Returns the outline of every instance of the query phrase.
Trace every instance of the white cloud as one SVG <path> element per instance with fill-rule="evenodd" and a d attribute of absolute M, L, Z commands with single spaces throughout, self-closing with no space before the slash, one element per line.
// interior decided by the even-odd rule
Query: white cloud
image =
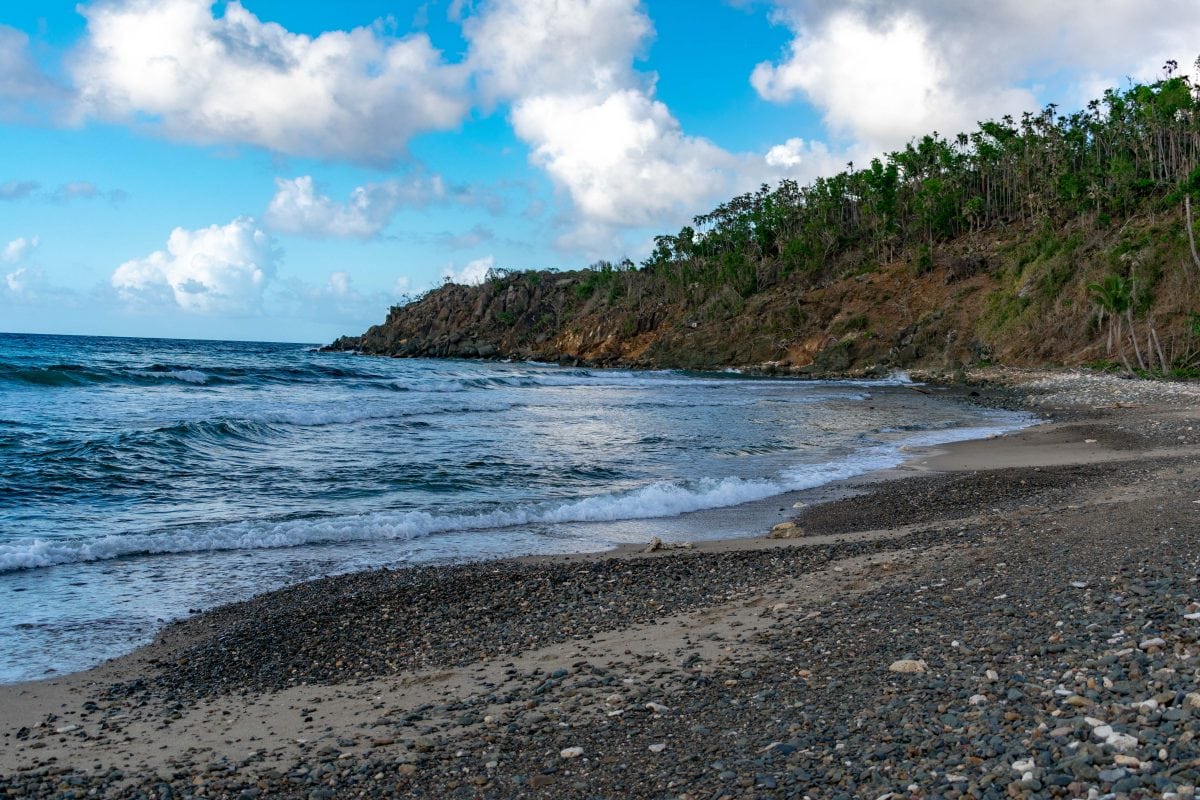
<path fill-rule="evenodd" d="M 14 299 L 32 300 L 38 297 L 42 288 L 46 285 L 46 279 L 43 270 L 23 267 L 6 274 L 4 284 L 7 295 Z"/>
<path fill-rule="evenodd" d="M 949 82 L 950 68 L 933 43 L 930 30 L 917 15 L 903 14 L 875 27 L 853 12 L 843 12 L 828 18 L 818 35 L 796 37 L 788 60 L 781 65 L 758 64 L 750 81 L 763 98 L 781 102 L 801 93 L 825 111 L 825 121 L 834 131 L 881 149 L 899 146 L 914 135 L 937 129 L 949 133 L 972 128 L 979 118 L 1035 108 L 1037 102 L 1030 91 L 1017 89 L 977 92 L 968 98 Z"/>
<path fill-rule="evenodd" d="M 470 286 L 482 283 L 493 268 L 495 263 L 494 257 L 490 255 L 468 262 L 461 270 L 452 265 L 445 266 L 442 272 L 443 278 L 452 283 Z"/>
<path fill-rule="evenodd" d="M 471 44 L 470 63 L 479 76 L 487 94 L 494 100 L 545 94 L 607 93 L 640 82 L 632 69 L 632 61 L 653 34 L 653 25 L 636 0 L 495 0 L 481 14 L 465 20 L 462 30 Z"/>
<path fill-rule="evenodd" d="M 560 246 L 573 248 L 614 238 L 608 228 L 660 226 L 691 217 L 712 202 L 752 187 L 764 176 L 777 178 L 783 173 L 761 155 L 730 153 L 704 138 L 686 134 L 667 106 L 655 98 L 654 75 L 634 71 L 634 60 L 653 35 L 653 25 L 636 0 L 498 0 L 464 23 L 464 34 L 470 43 L 469 62 L 489 100 L 511 102 L 510 118 L 517 135 L 531 147 L 531 162 L 543 168 L 571 199 L 576 217 L 570 230 L 559 241 Z"/>
<path fill-rule="evenodd" d="M 1074 103 L 1085 101 L 1084 91 L 1117 85 L 1125 73 L 1142 80 L 1155 78 L 1167 57 L 1189 63 L 1200 40 L 1200 20 L 1192 0 L 1166 0 L 1149 15 L 1140 0 L 1096 0 L 1083 12 L 1073 4 L 1023 0 L 997 0 L 987 3 L 963 3 L 956 0 L 852 0 L 776 0 L 782 18 L 796 35 L 781 61 L 760 63 L 750 78 L 760 96 L 779 103 L 804 98 L 819 108 L 832 131 L 852 141 L 860 152 L 896 148 L 913 137 L 935 130 L 947 135 L 974 128 L 978 120 L 1037 110 L 1043 99 Z M 1045 88 L 1032 83 L 1038 77 L 1066 85 L 1066 96 L 1042 98 Z"/>
<path fill-rule="evenodd" d="M 18 120 L 27 118 L 34 107 L 59 98 L 62 91 L 38 68 L 29 51 L 29 38 L 24 32 L 0 23 L 0 120 Z"/>
<path fill-rule="evenodd" d="M 15 263 L 21 260 L 40 245 L 40 237 L 34 236 L 28 239 L 24 237 L 19 237 L 7 243 L 7 244 L 0 253 L 0 261 L 11 263 Z"/>
<path fill-rule="evenodd" d="M 250 218 L 239 218 L 223 226 L 214 225 L 194 231 L 177 228 L 170 234 L 165 251 L 157 251 L 145 257 L 120 264 L 111 277 L 111 284 L 124 302 L 143 307 L 176 309 L 199 314 L 253 314 L 260 311 L 264 289 L 275 273 L 275 255 L 270 237 Z"/>
<path fill-rule="evenodd" d="M 582 95 L 540 95 L 517 102 L 511 116 L 516 134 L 533 145 L 532 161 L 546 169 L 558 184 L 567 188 L 578 210 L 589 220 L 614 225 L 641 225 L 683 213 L 695 213 L 698 200 L 726 191 L 739 159 L 705 139 L 686 136 L 666 106 L 640 91 L 627 88 L 601 97 Z"/>
<path fill-rule="evenodd" d="M 264 216 L 266 223 L 275 230 L 315 237 L 354 238 L 367 239 L 378 235 L 390 222 L 399 208 L 406 206 L 422 206 L 446 196 L 446 190 L 439 176 L 428 179 L 392 180 L 355 187 L 346 203 L 338 203 L 315 190 L 312 176 L 301 176 L 293 179 L 276 179 L 277 192 L 270 202 Z"/>
<path fill-rule="evenodd" d="M 419 208 L 438 203 L 454 203 L 465 206 L 482 206 L 491 213 L 499 213 L 503 205 L 500 198 L 487 189 L 473 186 L 447 186 L 441 177 L 416 175 L 401 179 L 393 179 L 356 187 L 343 204 L 318 191 L 312 176 L 302 176 L 292 179 L 276 178 L 277 191 L 264 214 L 264 220 L 273 230 L 318 238 L 347 238 L 370 239 L 380 234 L 390 223 L 398 211 L 404 208 Z"/>
<path fill-rule="evenodd" d="M 326 32 L 314 37 L 293 33 L 274 23 L 262 22 L 235 0 L 228 3 L 221 17 L 213 17 L 211 0 L 104 0 L 80 8 L 88 23 L 86 39 L 75 54 L 70 68 L 78 88 L 77 116 L 148 124 L 171 138 L 200 143 L 249 143 L 287 154 L 384 163 L 403 152 L 408 139 L 419 132 L 454 128 L 468 112 L 463 68 L 445 63 L 424 32 L 396 38 L 383 35 L 378 27 Z"/>
<path fill-rule="evenodd" d="M 78 308 L 81 303 L 81 297 L 73 290 L 53 284 L 43 269 L 38 267 L 22 266 L 4 274 L 0 284 L 0 302 L 14 307 L 36 308 L 43 307 L 59 312 L 66 308 Z"/>

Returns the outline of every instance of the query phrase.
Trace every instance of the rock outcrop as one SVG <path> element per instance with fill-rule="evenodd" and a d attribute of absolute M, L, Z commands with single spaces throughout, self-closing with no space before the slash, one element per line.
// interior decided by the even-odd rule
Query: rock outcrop
<path fill-rule="evenodd" d="M 447 284 L 406 305 L 393 307 L 384 322 L 361 335 L 338 338 L 329 348 L 400 357 L 527 359 L 568 364 L 707 370 L 734 366 L 771 374 L 883 374 L 895 369 L 922 368 L 952 374 L 964 366 L 995 362 L 1013 365 L 1077 364 L 1116 356 L 1107 352 L 1090 287 L 1117 258 L 1164 265 L 1137 328 L 1144 339 L 1152 320 L 1159 340 L 1177 349 L 1196 337 L 1189 327 L 1200 304 L 1200 284 L 1186 268 L 1185 242 L 1176 220 L 1132 221 L 1119 230 L 1081 235 L 1065 229 L 1059 237 L 1072 243 L 1045 256 L 1030 256 L 1029 238 L 1045 232 L 1006 230 L 964 237 L 941 247 L 931 266 L 903 257 L 879 267 L 849 257 L 823 281 L 793 272 L 743 295 L 728 285 L 681 284 L 651 270 L 502 271 L 475 287 Z"/>

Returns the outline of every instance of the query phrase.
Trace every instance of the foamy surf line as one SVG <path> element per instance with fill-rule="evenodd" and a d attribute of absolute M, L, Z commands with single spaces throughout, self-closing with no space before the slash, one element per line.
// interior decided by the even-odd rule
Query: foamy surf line
<path fill-rule="evenodd" d="M 435 514 L 425 511 L 385 512 L 306 520 L 248 521 L 167 533 L 108 536 L 91 541 L 35 539 L 13 544 L 0 544 L 0 573 L 139 556 L 289 548 L 313 545 L 381 541 L 408 541 L 454 531 L 488 531 L 532 525 L 611 522 L 672 517 L 691 512 L 735 506 L 899 466 L 908 458 L 908 449 L 997 437 L 1038 423 L 1031 415 L 1008 413 L 1001 424 L 923 432 L 892 443 L 869 447 L 835 462 L 791 467 L 772 479 L 711 478 L 685 482 L 659 482 L 626 492 L 605 494 L 562 502 L 543 501 L 477 514 Z"/>

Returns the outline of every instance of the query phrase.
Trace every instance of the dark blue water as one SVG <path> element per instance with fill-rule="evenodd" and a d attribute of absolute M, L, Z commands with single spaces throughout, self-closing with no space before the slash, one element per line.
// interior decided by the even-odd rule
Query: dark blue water
<path fill-rule="evenodd" d="M 722 526 L 689 524 L 690 512 L 728 508 L 897 463 L 902 446 L 982 436 L 1024 424 L 1024 419 L 936 401 L 895 381 L 871 384 L 747 379 L 731 374 L 638 373 L 541 365 L 383 359 L 315 352 L 307 345 L 11 335 L 0 334 L 0 682 L 82 668 L 147 640 L 162 621 L 309 577 L 360 568 L 519 554 L 593 551 L 630 541 L 729 534 Z"/>

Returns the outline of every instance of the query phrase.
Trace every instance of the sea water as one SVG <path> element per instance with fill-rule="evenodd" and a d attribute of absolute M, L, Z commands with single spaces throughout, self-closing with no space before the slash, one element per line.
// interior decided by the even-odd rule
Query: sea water
<path fill-rule="evenodd" d="M 540 364 L 386 359 L 316 351 L 313 345 L 0 334 L 0 683 L 86 668 L 149 640 L 165 621 L 304 579 L 351 570 L 518 555 L 600 551 L 622 543 L 755 534 L 745 510 L 772 498 L 902 462 L 904 447 L 988 436 L 1030 423 L 1026 417 L 946 402 L 913 390 L 903 376 L 876 382 L 770 380 L 725 373 L 643 372 L 571 368 Z"/>

